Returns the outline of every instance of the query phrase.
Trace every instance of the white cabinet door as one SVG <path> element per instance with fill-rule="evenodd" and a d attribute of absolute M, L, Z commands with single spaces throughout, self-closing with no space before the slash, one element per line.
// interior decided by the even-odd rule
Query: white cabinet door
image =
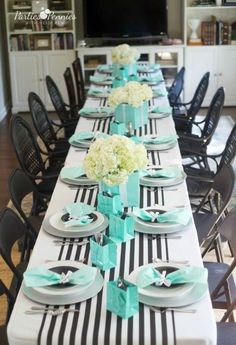
<path fill-rule="evenodd" d="M 72 67 L 72 63 L 75 58 L 75 53 L 72 51 L 68 51 L 54 51 L 48 52 L 43 54 L 43 65 L 44 69 L 43 74 L 45 95 L 44 96 L 46 106 L 48 110 L 54 110 L 49 96 L 46 88 L 45 79 L 46 75 L 50 75 L 56 83 L 66 103 L 68 103 L 68 96 L 64 79 L 63 74 L 67 67 Z"/>
<path fill-rule="evenodd" d="M 218 47 L 218 87 L 223 86 L 225 89 L 225 105 L 231 106 L 232 105 L 236 105 L 236 72 L 235 68 L 236 56 L 236 47 L 232 46 L 220 46 L 222 47 Z"/>
<path fill-rule="evenodd" d="M 208 106 L 217 88 L 217 80 L 218 76 L 217 71 L 217 50 L 213 47 L 186 47 L 185 52 L 185 64 L 186 70 L 184 92 L 184 99 L 186 103 L 191 100 L 193 96 L 199 82 L 202 77 L 206 72 L 210 71 L 210 79 L 207 93 L 203 102 L 203 106 Z"/>
<path fill-rule="evenodd" d="M 28 53 L 20 52 L 10 54 L 11 74 L 12 95 L 13 107 L 12 112 L 24 111 L 28 111 L 28 103 L 27 99 L 28 97 L 28 93 L 32 91 L 36 93 L 41 97 L 44 95 L 43 86 L 41 81 L 42 77 L 42 63 L 41 56 L 36 52 L 26 52 Z"/>

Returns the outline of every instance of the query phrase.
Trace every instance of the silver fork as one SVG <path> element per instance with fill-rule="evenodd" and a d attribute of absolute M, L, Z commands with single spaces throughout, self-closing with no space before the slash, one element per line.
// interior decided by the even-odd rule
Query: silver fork
<path fill-rule="evenodd" d="M 31 310 L 27 310 L 26 309 L 25 314 L 49 314 L 53 316 L 61 315 L 65 313 L 71 312 L 75 313 L 79 313 L 79 310 L 74 308 L 62 309 L 52 309 L 48 308 L 32 307 Z"/>
<path fill-rule="evenodd" d="M 158 234 L 160 238 L 175 239 L 180 239 L 183 237 L 179 235 L 172 235 L 166 234 L 166 237 L 165 234 Z M 148 237 L 148 239 L 154 240 L 158 238 L 157 237 L 156 235 L 149 234 Z"/>
<path fill-rule="evenodd" d="M 59 260 L 53 259 L 45 259 L 44 262 L 46 263 L 55 262 L 59 262 Z M 85 258 L 81 259 L 74 259 L 71 261 L 81 262 L 81 263 L 85 262 Z"/>
<path fill-rule="evenodd" d="M 52 242 L 54 242 L 56 246 L 62 246 L 71 245 L 82 246 L 87 244 L 88 242 L 89 244 L 89 241 L 77 242 L 69 241 L 65 241 L 55 240 Z"/>
<path fill-rule="evenodd" d="M 173 311 L 183 313 L 196 313 L 196 309 L 192 309 L 172 308 L 166 307 L 168 308 L 161 308 L 153 306 L 150 306 L 150 309 L 155 312 L 160 312 L 161 314 L 166 312 L 169 311 Z"/>
<path fill-rule="evenodd" d="M 185 265 L 189 264 L 189 261 L 187 260 L 163 260 L 159 258 L 152 258 L 152 262 L 154 263 L 158 263 L 162 262 L 166 263 L 181 264 Z"/>
<path fill-rule="evenodd" d="M 68 188 L 72 190 L 86 188 L 84 189 L 91 190 L 99 188 L 98 187 L 98 185 L 94 186 L 88 187 L 82 185 L 76 186 L 68 185 Z"/>

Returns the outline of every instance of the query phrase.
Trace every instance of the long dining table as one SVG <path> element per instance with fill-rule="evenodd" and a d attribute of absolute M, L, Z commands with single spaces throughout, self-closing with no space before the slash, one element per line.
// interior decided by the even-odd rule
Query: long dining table
<path fill-rule="evenodd" d="M 73 308 L 79 309 L 79 313 L 67 313 L 55 316 L 48 313 L 31 315 L 25 312 L 39 304 L 25 296 L 21 287 L 8 326 L 8 337 L 10 345 L 50 345 L 54 344 L 77 345 L 172 345 L 216 345 L 216 324 L 208 290 L 203 297 L 191 306 L 197 311 L 193 314 L 169 310 L 164 312 L 151 310 L 149 306 L 139 303 L 139 312 L 129 319 L 123 319 L 106 309 L 107 282 L 117 279 L 119 276 L 126 277 L 137 267 L 152 262 L 153 258 L 158 258 L 164 261 L 187 260 L 190 265 L 203 267 L 195 225 L 192 220 L 185 230 L 180 232 L 181 238 L 162 236 L 157 236 L 153 238 L 139 232 L 135 232 L 135 237 L 131 240 L 117 245 L 117 264 L 115 268 L 101 272 L 104 281 L 102 290 L 94 297 L 84 301 L 76 303 Z M 91 264 L 90 251 L 90 243 L 83 246 L 77 246 L 78 239 L 72 239 L 72 244 L 59 246 L 52 241 L 56 238 L 45 231 L 45 224 L 43 223 L 31 256 L 28 268 L 44 265 L 46 260 L 69 260 L 73 261 L 84 259 L 85 263 Z M 140 207 L 152 206 L 156 204 L 169 207 L 183 205 L 190 209 L 190 203 L 185 181 L 173 188 L 165 188 L 161 187 L 154 190 L 140 186 Z M 79 201 L 96 206 L 97 189 L 91 189 L 82 186 L 72 189 L 58 178 L 45 218 L 49 217 L 62 209 L 66 204 Z M 176 133 L 172 116 L 159 119 L 149 119 L 148 124 L 134 132 L 138 137 L 146 134 L 167 135 Z M 148 156 L 150 165 L 160 165 L 165 166 L 174 164 L 182 167 L 179 147 L 177 146 L 164 151 L 150 151 Z M 110 117 L 98 119 L 80 117 L 76 131 L 96 131 L 109 133 L 109 124 L 114 119 Z M 87 151 L 80 151 L 75 147 L 71 146 L 64 166 L 76 166 L 82 164 Z M 107 104 L 107 98 L 88 97 L 85 106 L 90 107 L 99 107 Z M 151 101 L 150 106 L 169 106 L 167 95 L 155 98 Z M 160 83 L 159 87 L 165 95 L 166 89 L 164 83 Z"/>

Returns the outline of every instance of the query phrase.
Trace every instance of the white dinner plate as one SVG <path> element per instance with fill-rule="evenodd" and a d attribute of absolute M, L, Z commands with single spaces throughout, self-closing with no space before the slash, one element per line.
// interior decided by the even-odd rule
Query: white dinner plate
<path fill-rule="evenodd" d="M 208 285 L 206 284 L 194 284 L 193 288 L 188 295 L 187 295 L 182 298 L 175 299 L 171 300 L 165 299 L 167 300 L 163 300 L 158 298 L 148 297 L 143 295 L 139 295 L 139 302 L 140 302 L 147 305 L 155 306 L 161 308 L 166 308 L 177 307 L 175 308 L 187 306 L 195 303 L 199 301 L 203 298 L 204 298 L 208 290 Z"/>
<path fill-rule="evenodd" d="M 65 183 L 73 185 L 89 185 L 87 186 L 93 185 L 97 185 L 98 183 L 99 182 L 89 179 L 84 173 L 84 175 L 76 177 L 61 177 L 62 173 L 60 173 L 60 180 Z M 70 166 L 64 166 L 62 170 L 64 175 L 68 169 L 69 172 L 71 168 L 74 174 L 74 169 L 76 169 L 76 167 Z"/>
<path fill-rule="evenodd" d="M 148 118 L 149 117 L 151 119 L 160 119 L 168 117 L 172 114 L 171 113 L 165 112 L 149 112 Z"/>
<path fill-rule="evenodd" d="M 83 301 L 96 296 L 101 289 L 103 285 L 103 278 L 98 271 L 94 281 L 87 285 L 86 286 L 72 285 L 61 287 L 56 286 L 38 287 L 39 288 L 26 287 L 23 280 L 23 291 L 26 296 L 36 302 L 45 304 L 54 305 L 60 305 L 71 304 Z M 82 263 L 74 261 L 59 261 L 56 262 L 45 264 L 45 267 L 49 269 L 55 267 L 61 267 L 71 269 L 79 269 L 86 265 Z"/>
<path fill-rule="evenodd" d="M 104 216 L 100 213 L 95 211 L 91 213 L 92 216 L 92 213 L 94 217 L 94 221 L 91 223 L 84 225 L 78 225 L 70 227 L 65 227 L 65 223 L 61 220 L 61 217 L 67 212 L 63 211 L 62 212 L 58 212 L 54 214 L 49 217 L 49 222 L 51 226 L 58 230 L 65 231 L 69 230 L 67 229 L 73 230 L 73 228 L 76 228 L 78 232 L 80 229 L 84 231 L 90 231 L 92 228 L 100 226 L 104 221 Z"/>
<path fill-rule="evenodd" d="M 114 116 L 114 112 L 110 113 L 104 112 L 100 111 L 102 112 L 95 112 L 83 113 L 79 115 L 82 117 L 89 118 L 93 119 L 92 118 L 98 119 L 96 118 L 107 118 L 112 117 Z"/>
<path fill-rule="evenodd" d="M 168 142 L 159 144 L 143 143 L 147 150 L 155 150 L 162 151 L 170 149 L 176 146 L 177 142 L 177 139 L 173 139 Z M 148 138 L 154 138 L 157 136 L 155 135 L 149 135 L 145 137 Z"/>
<path fill-rule="evenodd" d="M 151 222 L 145 221 L 135 216 L 134 217 L 134 225 L 135 231 L 142 233 L 151 234 L 164 234 L 173 233 L 175 232 L 187 230 L 188 227 L 191 222 L 191 218 L 189 222 L 186 226 L 179 224 L 164 222 L 156 223 L 158 222 Z M 166 211 L 168 210 L 164 207 L 162 208 L 161 209 L 159 205 L 158 208 L 152 207 L 145 208 L 146 211 L 150 210 L 155 211 Z"/>
<path fill-rule="evenodd" d="M 73 141 L 75 140 L 69 140 L 70 145 L 75 146 L 73 147 L 85 148 L 89 148 L 91 144 L 94 140 L 94 138 L 90 138 L 92 139 L 83 140 L 79 140 Z"/>
<path fill-rule="evenodd" d="M 174 285 L 170 287 L 151 285 L 145 288 L 138 288 L 139 295 L 145 296 L 150 298 L 159 299 L 164 303 L 177 300 L 182 299 L 188 295 L 194 287 L 194 283 L 188 283 L 182 284 Z M 150 266 L 151 267 L 160 268 L 159 272 L 161 273 L 165 270 L 171 272 L 184 267 L 180 265 L 174 265 L 170 263 L 159 262 L 157 263 L 152 263 L 147 265 L 141 266 L 134 270 L 129 276 L 127 280 L 136 285 L 139 274 L 140 275 L 141 271 Z"/>
<path fill-rule="evenodd" d="M 144 176 L 140 177 L 140 184 L 147 187 L 168 187 L 177 185 L 181 183 L 186 179 L 186 175 L 184 171 L 180 170 L 178 176 L 172 178 L 162 177 L 154 177 Z M 155 169 L 155 167 L 150 167 L 150 169 Z M 159 165 L 157 168 L 161 168 Z"/>
<path fill-rule="evenodd" d="M 71 238 L 78 238 L 87 237 L 99 232 L 102 232 L 107 228 L 108 224 L 108 219 L 102 214 L 96 211 L 92 213 L 99 214 L 100 214 L 103 219 L 102 223 L 100 225 L 96 225 L 90 224 L 83 226 L 77 226 L 66 228 L 57 229 L 50 224 L 50 216 L 46 217 L 45 218 L 42 224 L 43 229 L 50 234 L 58 237 Z"/>

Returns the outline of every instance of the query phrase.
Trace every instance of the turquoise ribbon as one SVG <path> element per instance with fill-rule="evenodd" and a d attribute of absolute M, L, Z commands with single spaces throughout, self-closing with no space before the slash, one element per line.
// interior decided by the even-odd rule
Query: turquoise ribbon
<path fill-rule="evenodd" d="M 207 277 L 208 273 L 206 268 L 198 267 L 186 267 L 182 268 L 170 273 L 166 274 L 166 271 L 160 272 L 153 267 L 149 266 L 141 270 L 137 278 L 136 283 L 139 288 L 144 288 L 152 284 L 156 284 L 158 286 L 166 285 L 164 286 L 169 287 L 172 285 L 186 283 L 190 283 L 207 284 Z"/>
<path fill-rule="evenodd" d="M 171 114 L 172 112 L 172 108 L 168 106 L 159 106 L 157 107 L 153 107 L 155 108 L 151 109 L 151 112 L 156 113 L 166 113 Z"/>
<path fill-rule="evenodd" d="M 184 226 L 188 224 L 191 217 L 191 215 L 190 211 L 186 208 L 174 208 L 161 214 L 157 211 L 148 212 L 144 209 L 134 208 L 133 210 L 133 214 L 137 217 L 145 221 L 151 222 L 155 222 L 156 219 L 158 223 L 172 223 L 184 225 Z"/>
<path fill-rule="evenodd" d="M 156 178 L 161 177 L 170 178 L 175 178 L 180 177 L 182 172 L 181 171 L 179 168 L 175 167 L 167 167 L 165 168 L 161 168 L 156 170 L 154 169 L 144 169 L 140 171 L 140 176 L 147 176 Z"/>
<path fill-rule="evenodd" d="M 76 179 L 80 177 L 85 174 L 83 167 L 82 166 L 80 167 L 63 167 L 60 173 L 60 177 L 65 180 L 70 179 L 68 180 L 75 179 Z"/>
<path fill-rule="evenodd" d="M 110 114 L 115 111 L 114 110 L 114 109 L 110 107 L 103 107 L 99 108 L 93 107 L 95 108 L 91 107 L 86 107 L 82 108 L 79 112 L 79 114 L 83 115 L 87 115 L 95 113 L 101 113 Z"/>
<path fill-rule="evenodd" d="M 95 278 L 97 273 L 97 269 L 93 267 L 83 267 L 78 270 L 74 272 L 68 271 L 65 273 L 59 274 L 50 270 L 49 270 L 44 267 L 39 267 L 28 270 L 24 273 L 24 280 L 26 287 L 38 287 L 49 286 L 58 284 L 62 284 L 70 283 L 74 285 L 83 285 L 81 286 L 87 285 L 92 282 Z"/>
<path fill-rule="evenodd" d="M 69 213 L 69 220 L 64 222 L 65 227 L 69 227 L 79 225 L 83 225 L 90 224 L 93 220 L 88 215 L 92 213 L 95 209 L 96 208 L 92 206 L 84 203 L 73 203 L 66 205 L 64 208 L 67 213 Z"/>
<path fill-rule="evenodd" d="M 178 136 L 174 134 L 172 135 L 170 135 L 160 136 L 156 138 L 146 137 L 143 138 L 143 143 L 146 144 L 165 144 L 175 142 L 178 138 Z"/>

